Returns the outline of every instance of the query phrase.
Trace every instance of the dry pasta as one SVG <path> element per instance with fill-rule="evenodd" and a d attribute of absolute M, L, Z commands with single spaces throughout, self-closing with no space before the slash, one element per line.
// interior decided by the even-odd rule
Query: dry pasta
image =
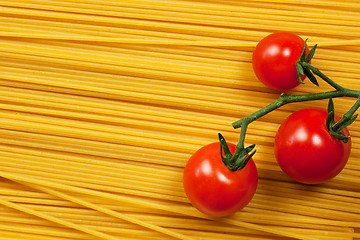
<path fill-rule="evenodd" d="M 221 132 L 230 141 L 236 143 L 239 132 L 231 128 L 231 123 L 256 111 L 278 98 L 279 92 L 267 88 L 256 79 L 251 66 L 251 54 L 257 42 L 267 34 L 278 31 L 290 31 L 309 39 L 309 45 L 319 44 L 313 63 L 342 86 L 358 89 L 360 70 L 360 4 L 353 0 L 336 1 L 258 0 L 237 1 L 133 0 L 120 1 L 100 0 L 24 0 L 14 1 L 0 0 L 0 240 L 29 239 L 64 240 L 97 239 L 227 239 L 266 240 L 270 239 L 339 240 L 360 239 L 360 164 L 357 160 L 360 156 L 360 141 L 359 120 L 349 126 L 353 147 L 349 161 L 345 168 L 336 178 L 314 187 L 295 183 L 282 173 L 273 156 L 273 140 L 280 123 L 292 112 L 308 106 L 306 102 L 287 105 L 252 123 L 247 131 L 246 144 L 257 143 L 257 153 L 254 158 L 259 174 L 259 185 L 253 200 L 242 210 L 227 218 L 212 218 L 201 213 L 191 206 L 182 188 L 182 171 L 190 155 L 201 146 L 217 140 L 217 133 Z M 321 83 L 319 88 L 307 83 L 289 92 L 294 94 L 326 91 L 331 88 Z M 345 114 L 354 99 L 335 99 L 337 115 Z M 327 101 L 314 101 L 311 106 L 326 107 Z"/>

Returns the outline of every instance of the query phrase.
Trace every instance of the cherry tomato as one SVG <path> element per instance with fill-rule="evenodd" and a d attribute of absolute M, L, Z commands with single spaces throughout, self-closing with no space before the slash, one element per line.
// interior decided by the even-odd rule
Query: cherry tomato
<path fill-rule="evenodd" d="M 256 166 L 251 158 L 246 166 L 240 170 L 234 171 L 229 170 L 227 166 L 222 161 L 220 154 L 220 143 L 212 143 L 201 148 L 191 156 L 184 170 L 183 179 L 184 189 L 186 194 L 192 205 L 200 211 L 210 216 L 221 217 L 230 215 L 243 208 L 247 205 L 254 196 L 257 186 L 258 178 Z M 228 143 L 231 152 L 235 153 L 235 145 Z"/>
<path fill-rule="evenodd" d="M 346 143 L 331 136 L 326 127 L 326 123 L 327 111 L 322 109 L 314 108 L 307 108 L 298 111 L 289 116 L 280 126 L 276 135 L 274 149 L 277 161 L 282 170 L 290 177 L 299 182 L 306 184 L 316 184 L 324 182 L 338 175 L 347 163 L 351 149 L 351 139 Z M 345 128 L 341 132 L 349 137 L 349 131 Z M 338 117 L 335 117 L 335 121 L 338 121 Z"/>
<path fill-rule="evenodd" d="M 299 82 L 297 78 L 297 71 L 295 65 L 299 59 L 305 43 L 304 40 L 295 34 L 287 32 L 277 32 L 267 36 L 260 41 L 255 48 L 252 58 L 252 63 L 254 72 L 260 81 L 272 89 L 286 91 L 284 90 L 289 90 L 299 85 Z M 310 51 L 306 45 L 306 55 Z M 305 75 L 303 75 L 301 80 L 305 80 Z"/>

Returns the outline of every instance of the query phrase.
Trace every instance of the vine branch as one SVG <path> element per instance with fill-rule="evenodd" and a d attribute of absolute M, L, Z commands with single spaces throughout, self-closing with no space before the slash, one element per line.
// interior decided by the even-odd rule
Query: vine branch
<path fill-rule="evenodd" d="M 247 129 L 249 124 L 267 114 L 277 109 L 286 104 L 296 102 L 311 101 L 316 100 L 329 99 L 327 126 L 328 130 L 332 136 L 342 141 L 347 142 L 349 137 L 341 133 L 341 130 L 350 125 L 355 120 L 358 115 L 354 115 L 357 110 L 360 106 L 360 90 L 354 90 L 345 88 L 336 83 L 325 75 L 320 70 L 309 63 L 314 55 L 317 44 L 312 48 L 306 57 L 306 42 L 305 40 L 304 48 L 299 60 L 296 64 L 296 68 L 298 72 L 298 79 L 300 83 L 302 83 L 301 76 L 305 74 L 313 84 L 318 85 L 315 75 L 319 77 L 336 90 L 325 92 L 294 95 L 289 95 L 282 93 L 279 98 L 270 104 L 248 116 L 232 123 L 233 129 L 241 128 L 240 136 L 234 155 L 231 154 L 224 138 L 220 133 L 219 138 L 221 144 L 221 156 L 224 163 L 230 170 L 235 171 L 243 168 L 250 159 L 255 153 L 255 144 L 254 144 L 245 148 L 244 143 Z M 343 116 L 336 124 L 334 120 L 334 106 L 332 100 L 332 98 L 345 97 L 357 98 L 357 100 L 353 106 Z M 224 156 L 222 153 L 224 149 Z"/>

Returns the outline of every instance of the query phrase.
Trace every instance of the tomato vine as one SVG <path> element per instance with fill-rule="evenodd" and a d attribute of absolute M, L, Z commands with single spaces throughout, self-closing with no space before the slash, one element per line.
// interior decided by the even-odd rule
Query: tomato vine
<path fill-rule="evenodd" d="M 316 76 L 320 77 L 324 81 L 335 89 L 334 91 L 294 95 L 289 95 L 282 93 L 278 99 L 263 108 L 244 118 L 232 123 L 233 129 L 241 128 L 239 140 L 236 146 L 236 150 L 234 154 L 231 154 L 227 149 L 227 144 L 224 137 L 219 133 L 219 138 L 221 147 L 224 151 L 224 155 L 221 155 L 223 162 L 233 171 L 240 169 L 245 166 L 247 161 L 255 154 L 256 150 L 254 144 L 247 147 L 244 146 L 244 143 L 247 129 L 249 124 L 267 114 L 277 109 L 286 104 L 296 102 L 311 101 L 316 100 L 329 99 L 328 110 L 328 115 L 326 121 L 326 125 L 328 130 L 332 136 L 344 142 L 347 142 L 349 136 L 346 136 L 340 131 L 355 121 L 358 115 L 354 115 L 357 110 L 360 106 L 360 90 L 349 89 L 341 86 L 328 77 L 317 68 L 310 64 L 310 62 L 314 55 L 317 47 L 317 45 L 313 46 L 306 56 L 306 39 L 300 59 L 299 59 L 296 64 L 298 82 L 303 83 L 302 76 L 306 75 L 313 84 L 319 86 Z M 345 97 L 357 98 L 357 100 L 354 104 L 342 117 L 338 122 L 335 122 L 334 117 L 334 106 L 332 98 Z"/>
<path fill-rule="evenodd" d="M 307 184 L 317 184 L 328 180 L 337 175 L 347 163 L 351 148 L 351 142 L 347 126 L 354 122 L 357 117 L 355 113 L 360 106 L 360 90 L 354 90 L 342 87 L 324 74 L 310 63 L 315 53 L 317 45 L 308 50 L 306 42 L 300 39 L 304 45 L 299 44 L 299 36 L 292 34 L 279 33 L 271 35 L 259 49 L 268 54 L 260 54 L 259 51 L 253 61 L 255 68 L 261 76 L 264 83 L 270 86 L 280 86 L 276 89 L 284 89 L 285 85 L 294 85 L 302 83 L 306 77 L 314 84 L 319 86 L 317 76 L 335 89 L 331 91 L 293 95 L 283 93 L 275 101 L 244 118 L 232 123 L 234 129 L 241 128 L 238 144 L 227 143 L 221 133 L 218 134 L 219 142 L 209 144 L 201 148 L 192 155 L 184 168 L 183 181 L 185 193 L 192 204 L 200 211 L 211 216 L 227 216 L 243 208 L 249 203 L 256 191 L 258 180 L 257 169 L 252 157 L 256 153 L 255 144 L 245 147 L 245 139 L 248 125 L 254 121 L 286 104 L 296 102 L 329 99 L 328 110 L 311 108 L 296 112 L 287 118 L 280 127 L 275 138 L 274 152 L 280 167 L 288 176 L 299 182 Z M 339 119 L 335 114 L 333 98 L 344 97 L 358 98 L 353 106 Z M 276 82 L 274 71 L 285 78 Z M 276 66 L 275 70 L 270 68 L 276 63 L 282 66 Z M 283 43 L 281 38 L 285 36 Z M 272 51 L 275 47 L 277 51 Z"/>

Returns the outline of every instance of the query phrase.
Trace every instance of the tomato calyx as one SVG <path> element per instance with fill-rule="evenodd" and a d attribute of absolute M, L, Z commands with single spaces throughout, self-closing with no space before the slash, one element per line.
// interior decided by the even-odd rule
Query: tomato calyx
<path fill-rule="evenodd" d="M 343 117 L 337 122 L 335 122 L 335 118 L 334 104 L 332 98 L 329 98 L 328 109 L 328 115 L 326 119 L 326 125 L 327 129 L 332 136 L 344 142 L 345 143 L 347 143 L 349 139 L 349 136 L 347 136 L 341 132 L 342 130 L 351 124 L 355 121 L 358 115 L 358 114 L 354 115 L 355 111 L 359 108 L 360 103 L 360 99 L 357 100 L 357 101 L 349 111 L 343 115 Z"/>
<path fill-rule="evenodd" d="M 315 53 L 317 46 L 317 44 L 314 45 L 309 52 L 307 56 L 306 55 L 306 43 L 308 39 L 306 39 L 305 42 L 303 50 L 300 57 L 295 66 L 297 71 L 297 77 L 299 82 L 303 84 L 304 83 L 301 78 L 301 76 L 306 75 L 309 79 L 314 85 L 319 86 L 318 82 L 315 76 L 316 75 L 318 76 L 327 83 L 338 91 L 344 91 L 348 90 L 346 89 L 335 82 L 328 77 L 324 74 L 317 68 L 311 65 L 310 62 L 312 59 Z"/>
<path fill-rule="evenodd" d="M 306 55 L 306 44 L 308 39 L 306 39 L 305 42 L 302 52 L 299 59 L 296 63 L 295 65 L 297 72 L 297 77 L 298 81 L 302 84 L 304 84 L 304 82 L 302 80 L 302 76 L 305 75 L 308 77 L 311 82 L 317 86 L 319 86 L 319 85 L 316 78 L 313 73 L 309 70 L 309 65 L 315 53 L 316 47 L 317 49 L 317 44 L 314 45 L 309 52 L 307 56 Z"/>
<path fill-rule="evenodd" d="M 312 66 L 310 62 L 314 55 L 316 50 L 317 44 L 314 45 L 309 52 L 309 53 L 306 57 L 306 44 L 307 40 L 306 38 L 302 53 L 299 59 L 296 64 L 298 82 L 303 83 L 301 78 L 304 74 L 308 77 L 311 82 L 317 86 L 319 86 L 315 74 L 319 76 L 338 91 L 346 91 L 346 89 L 331 80 L 323 74 L 321 73 L 319 69 Z M 336 123 L 334 119 L 335 113 L 334 108 L 334 104 L 331 96 L 328 104 L 328 115 L 326 121 L 326 125 L 327 129 L 331 135 L 335 138 L 344 142 L 344 143 L 348 142 L 349 136 L 344 135 L 341 131 L 355 121 L 358 115 L 354 115 L 355 111 L 359 108 L 359 104 L 360 99 L 356 102 L 352 108 L 346 113 L 340 121 Z"/>
<path fill-rule="evenodd" d="M 229 148 L 225 139 L 220 132 L 218 135 L 220 143 L 220 150 L 221 158 L 223 162 L 228 168 L 228 169 L 232 171 L 236 171 L 241 169 L 245 167 L 254 154 L 255 154 L 256 150 L 252 151 L 255 147 L 255 143 L 247 147 L 246 148 L 237 146 L 234 155 L 231 153 Z"/>
<path fill-rule="evenodd" d="M 248 150 L 244 146 L 245 135 L 248 125 L 254 121 L 286 104 L 297 102 L 309 101 L 326 99 L 330 99 L 327 123 L 326 127 L 330 134 L 335 138 L 345 142 L 349 141 L 349 137 L 345 135 L 341 132 L 344 128 L 350 125 L 356 119 L 357 115 L 354 114 L 360 106 L 360 90 L 356 90 L 345 88 L 341 86 L 328 77 L 317 68 L 311 65 L 310 62 L 314 56 L 317 45 L 314 45 L 306 56 L 306 39 L 301 56 L 296 63 L 297 74 L 301 81 L 301 76 L 305 74 L 313 84 L 319 86 L 318 82 L 315 76 L 319 77 L 326 83 L 334 88 L 336 90 L 324 92 L 290 95 L 282 93 L 278 99 L 259 110 L 243 118 L 232 123 L 233 129 L 241 128 L 241 132 L 239 141 L 237 145 L 236 153 L 232 157 L 228 154 L 224 152 L 223 161 L 230 169 L 237 169 L 232 164 L 236 162 L 240 167 L 239 163 L 244 162 L 248 153 L 253 150 L 252 145 Z M 345 113 L 341 119 L 336 123 L 334 119 L 334 110 L 332 100 L 332 98 L 338 98 L 341 97 L 346 97 L 357 98 L 356 102 L 347 113 Z M 223 144 L 223 148 L 225 149 L 225 144 Z M 251 155 L 252 156 L 255 152 L 254 150 Z"/>

